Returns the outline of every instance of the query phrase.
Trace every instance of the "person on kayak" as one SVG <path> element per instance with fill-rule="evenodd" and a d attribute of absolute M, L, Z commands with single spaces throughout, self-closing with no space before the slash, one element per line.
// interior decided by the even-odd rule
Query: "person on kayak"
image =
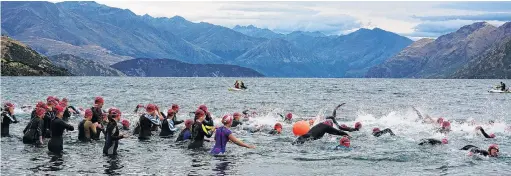
<path fill-rule="evenodd" d="M 506 91 L 506 85 L 502 82 L 500 82 L 500 86 L 496 87 L 499 88 L 500 88 L 501 91 Z"/>
<path fill-rule="evenodd" d="M 345 135 L 349 136 L 349 134 L 343 131 L 334 128 L 332 120 L 328 120 L 322 123 L 316 125 L 310 129 L 308 133 L 297 138 L 292 144 L 302 144 L 307 141 L 321 139 L 325 134 L 326 133 L 333 135 L 343 136 Z"/>
<path fill-rule="evenodd" d="M 491 133 L 489 136 L 481 126 L 477 126 L 476 129 L 477 130 L 481 131 L 481 132 L 485 138 L 495 138 L 496 136 L 496 135 L 492 133 Z"/>
<path fill-rule="evenodd" d="M 247 89 L 247 87 L 245 86 L 243 81 L 241 81 L 240 86 L 241 89 Z"/>
<path fill-rule="evenodd" d="M 240 83 L 238 81 L 237 79 L 234 85 L 234 86 L 236 89 L 240 89 Z"/>

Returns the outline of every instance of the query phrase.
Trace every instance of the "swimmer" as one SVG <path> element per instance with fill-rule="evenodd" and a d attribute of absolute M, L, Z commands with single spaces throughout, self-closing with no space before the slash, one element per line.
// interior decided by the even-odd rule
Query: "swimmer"
<path fill-rule="evenodd" d="M 116 109 L 114 109 L 108 116 L 108 123 L 106 128 L 105 141 L 104 147 L 103 150 L 103 154 L 108 155 L 117 155 L 117 150 L 119 142 L 119 140 L 128 137 L 125 135 L 120 135 L 120 132 L 117 124 L 120 120 L 121 114 L 120 110 Z"/>
<path fill-rule="evenodd" d="M 41 108 L 45 110 L 49 109 L 48 108 L 46 104 L 43 102 L 41 101 L 36 104 L 36 109 L 33 110 L 31 114 L 31 119 L 34 118 L 38 117 L 36 116 L 36 112 L 37 108 Z"/>
<path fill-rule="evenodd" d="M 497 136 L 493 133 L 492 132 L 489 136 L 481 126 L 477 126 L 476 129 L 477 130 L 478 130 L 482 133 L 485 138 L 494 138 Z"/>
<path fill-rule="evenodd" d="M 202 110 L 205 114 L 205 118 L 203 122 L 203 124 L 207 126 L 214 127 L 214 123 L 210 113 L 208 110 L 207 106 L 205 105 L 200 105 L 198 109 Z M 196 118 L 195 120 L 197 120 Z"/>
<path fill-rule="evenodd" d="M 384 134 L 388 133 L 392 136 L 396 136 L 395 135 L 392 131 L 391 129 L 387 128 L 382 131 L 378 128 L 373 128 L 373 136 L 378 137 L 379 137 Z"/>
<path fill-rule="evenodd" d="M 174 126 L 174 123 L 173 118 L 175 117 L 175 113 L 173 109 L 169 109 L 167 113 L 167 115 L 162 122 L 161 131 L 159 135 L 160 137 L 165 138 L 171 138 L 178 129 Z"/>
<path fill-rule="evenodd" d="M 236 112 L 233 114 L 234 119 L 233 120 L 232 126 L 230 127 L 237 127 L 238 125 L 242 125 L 242 122 L 240 121 L 241 115 L 240 113 Z"/>
<path fill-rule="evenodd" d="M 294 144 L 301 144 L 305 142 L 305 141 L 321 139 L 325 134 L 326 133 L 333 135 L 337 135 L 342 136 L 346 135 L 350 136 L 347 133 L 340 130 L 334 128 L 332 120 L 328 120 L 322 123 L 318 124 L 310 129 L 308 133 L 297 138 L 293 143 Z"/>
<path fill-rule="evenodd" d="M 440 129 L 437 130 L 437 132 L 447 134 L 445 133 L 449 133 L 451 131 L 451 127 L 450 122 L 446 121 L 443 121 Z"/>
<path fill-rule="evenodd" d="M 282 128 L 282 124 L 278 123 L 277 122 L 274 126 L 274 127 L 269 133 L 269 134 L 274 135 L 281 134 Z"/>
<path fill-rule="evenodd" d="M 343 136 L 340 140 L 340 144 L 339 145 L 334 147 L 333 150 L 350 150 L 353 148 L 350 148 L 350 140 L 347 136 Z"/>
<path fill-rule="evenodd" d="M 441 117 L 440 117 L 436 119 L 432 118 L 427 114 L 426 114 L 423 116 L 416 108 L 412 106 L 412 109 L 415 111 L 418 116 L 418 118 L 422 120 L 422 123 L 435 124 L 435 123 L 441 125 L 442 125 L 442 124 L 445 119 Z"/>
<path fill-rule="evenodd" d="M 91 118 L 92 120 L 92 112 L 90 109 L 86 109 L 85 111 L 84 120 L 81 121 L 78 125 L 78 140 L 82 142 L 90 142 L 93 136 L 94 136 L 100 131 L 96 131 L 96 126 L 97 128 L 98 123 L 92 123 Z"/>
<path fill-rule="evenodd" d="M 97 132 L 92 138 L 99 141 L 100 135 L 102 133 L 98 132 L 103 130 L 102 120 L 103 122 L 103 112 L 102 108 L 104 104 L 104 100 L 103 98 L 98 96 L 99 97 L 95 97 L 94 103 L 93 107 L 90 108 L 93 114 L 92 119 L 91 117 L 91 122 L 94 123 L 101 124 L 99 125 L 97 125 L 96 130 Z"/>
<path fill-rule="evenodd" d="M 282 114 L 278 113 L 278 114 L 284 121 L 284 122 L 288 123 L 292 123 L 293 114 L 291 113 L 286 114 L 285 118 Z"/>
<path fill-rule="evenodd" d="M 130 124 L 129 120 L 125 119 L 121 121 L 122 127 L 121 129 L 125 131 L 129 131 L 130 129 Z"/>
<path fill-rule="evenodd" d="M 156 105 L 152 104 L 150 104 L 146 106 L 146 113 L 140 116 L 139 121 L 140 130 L 138 139 L 144 140 L 149 139 L 151 135 L 152 135 L 151 130 L 152 125 L 156 125 L 159 126 L 160 124 L 159 118 L 158 114 L 159 114 L 156 108 Z"/>
<path fill-rule="evenodd" d="M 200 109 L 198 109 L 195 113 L 195 122 L 192 126 L 192 131 L 191 142 L 188 146 L 188 149 L 195 149 L 202 148 L 203 146 L 205 136 L 206 137 L 210 138 L 215 130 L 215 128 L 209 129 L 205 124 L 205 116 L 206 116 L 204 111 Z"/>
<path fill-rule="evenodd" d="M 160 122 L 161 125 L 163 121 L 166 117 L 163 113 L 163 112 L 160 111 L 158 106 L 156 104 L 155 106 L 156 110 L 156 114 L 157 118 Z M 153 124 L 151 127 L 151 131 L 158 131 L 159 127 L 160 129 L 161 127 L 162 126 L 158 125 Z"/>
<path fill-rule="evenodd" d="M 420 143 L 417 145 L 427 145 L 425 144 L 433 145 L 437 145 L 448 144 L 448 140 L 445 138 L 441 140 L 442 141 L 436 139 L 430 138 L 426 139 L 422 139 Z"/>
<path fill-rule="evenodd" d="M 67 98 L 63 98 L 61 102 L 60 103 L 62 107 L 65 107 L 65 110 L 63 119 L 64 121 L 68 121 L 72 114 L 73 115 L 80 114 L 80 111 L 79 111 L 73 106 L 68 105 L 68 100 Z"/>
<path fill-rule="evenodd" d="M 336 119 L 336 112 L 341 106 L 345 105 L 345 103 L 341 103 L 343 104 L 340 104 L 335 107 L 331 116 L 328 116 L 324 119 L 331 119 L 334 124 L 340 129 L 342 130 Z M 350 131 L 348 130 L 343 130 L 344 131 Z"/>
<path fill-rule="evenodd" d="M 255 148 L 255 146 L 252 146 L 244 143 L 235 137 L 229 129 L 233 121 L 233 119 L 230 115 L 225 115 L 222 119 L 222 124 L 223 122 L 224 126 L 217 128 L 215 132 L 215 144 L 210 153 L 214 155 L 222 154 L 225 153 L 226 149 L 226 143 L 230 141 L 240 146 L 248 148 Z"/>
<path fill-rule="evenodd" d="M 66 123 L 62 120 L 64 111 L 64 107 L 58 106 L 56 106 L 55 109 L 57 114 L 55 119 L 51 122 L 51 133 L 52 135 L 50 140 L 48 143 L 48 147 L 49 151 L 55 153 L 55 154 L 59 154 L 62 152 L 63 148 L 63 139 L 62 137 L 64 130 L 73 131 L 74 127 L 73 126 Z"/>
<path fill-rule="evenodd" d="M 186 119 L 184 123 L 185 123 L 185 129 L 182 130 L 178 136 L 176 140 L 176 142 L 187 140 L 191 138 L 191 129 L 193 122 L 194 121 L 190 119 Z"/>
<path fill-rule="evenodd" d="M 23 131 L 24 134 L 23 139 L 23 143 L 26 144 L 34 144 L 38 146 L 44 144 L 43 139 L 43 135 L 44 123 L 43 119 L 46 112 L 46 110 L 42 108 L 36 108 L 35 118 L 32 118 Z"/>
<path fill-rule="evenodd" d="M 471 145 L 464 146 L 464 147 L 459 150 L 466 150 L 470 151 L 469 154 L 470 156 L 474 154 L 477 154 L 485 156 L 493 157 L 497 157 L 499 153 L 499 148 L 497 144 L 491 144 L 488 149 L 487 151 L 479 149 L 478 147 Z"/>
<path fill-rule="evenodd" d="M 56 118 L 56 113 L 55 108 L 58 104 L 56 100 L 52 97 L 51 96 L 47 98 L 47 109 L 44 119 L 43 117 L 44 124 L 44 128 L 43 133 L 45 138 L 51 138 L 51 130 L 50 128 L 52 120 Z"/>
<path fill-rule="evenodd" d="M 177 115 L 179 111 L 179 106 L 176 104 L 172 104 L 172 106 L 171 107 L 174 112 L 174 117 L 172 118 L 174 125 L 178 125 L 184 122 L 183 120 L 179 120 L 177 119 Z"/>
<path fill-rule="evenodd" d="M 360 122 L 356 122 L 354 128 L 348 127 L 347 125 L 343 124 L 337 127 L 341 130 L 344 131 L 352 132 L 355 131 L 359 131 L 360 127 L 361 129 L 361 124 Z"/>
<path fill-rule="evenodd" d="M 10 137 L 9 131 L 10 127 L 10 124 L 14 123 L 18 123 L 18 121 L 15 116 L 14 113 L 14 111 L 15 105 L 9 102 L 5 102 L 3 107 L 1 123 L 1 137 Z"/>

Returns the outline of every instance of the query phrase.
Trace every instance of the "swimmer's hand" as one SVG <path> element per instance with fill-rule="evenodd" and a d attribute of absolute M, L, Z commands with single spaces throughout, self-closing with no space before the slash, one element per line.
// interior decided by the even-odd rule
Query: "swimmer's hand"
<path fill-rule="evenodd" d="M 347 103 L 342 103 L 340 104 L 336 107 L 336 109 L 346 104 Z"/>
<path fill-rule="evenodd" d="M 246 148 L 255 149 L 256 147 L 252 145 L 250 145 Z"/>

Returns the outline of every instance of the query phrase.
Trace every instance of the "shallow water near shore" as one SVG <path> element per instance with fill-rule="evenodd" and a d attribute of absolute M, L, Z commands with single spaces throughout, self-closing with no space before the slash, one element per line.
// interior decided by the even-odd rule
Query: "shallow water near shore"
<path fill-rule="evenodd" d="M 118 107 L 123 113 L 123 117 L 135 123 L 134 107 L 138 104 L 154 103 L 166 109 L 173 103 L 179 104 L 181 108 L 178 119 L 192 118 L 188 112 L 194 111 L 200 104 L 206 104 L 214 117 L 220 117 L 227 113 L 239 112 L 248 109 L 257 113 L 250 123 L 271 126 L 280 120 L 276 113 L 293 112 L 295 120 L 312 118 L 331 114 L 333 108 L 340 103 L 347 103 L 337 112 L 339 121 L 353 127 L 355 121 L 361 121 L 363 125 L 362 131 L 350 133 L 353 137 L 350 144 L 355 148 L 350 151 L 336 151 L 329 149 L 338 143 L 338 137 L 326 135 L 323 139 L 298 146 L 290 145 L 295 138 L 292 134 L 290 124 L 284 124 L 283 135 L 271 136 L 264 133 L 250 133 L 238 128 L 232 129 L 236 137 L 247 143 L 256 145 L 257 149 L 245 149 L 230 143 L 224 156 L 210 156 L 209 151 L 213 143 L 207 143 L 203 151 L 186 150 L 186 145 L 175 143 L 173 139 L 162 139 L 154 135 L 150 141 L 141 142 L 134 136 L 121 140 L 117 157 L 102 156 L 103 140 L 89 144 L 77 143 L 77 131 L 65 132 L 64 155 L 59 157 L 48 154 L 46 146 L 40 148 L 24 145 L 21 140 L 23 129 L 29 121 L 30 113 L 16 108 L 16 116 L 21 123 L 11 125 L 11 138 L 1 138 L 1 173 L 5 175 L 30 175 L 34 174 L 71 175 L 81 174 L 102 175 L 328 175 L 336 174 L 365 175 L 506 175 L 511 173 L 510 139 L 511 133 L 505 129 L 511 125 L 511 94 L 494 94 L 486 92 L 501 80 L 430 80 L 408 79 L 289 79 L 267 78 L 143 78 L 118 77 L 1 77 L 2 102 L 9 101 L 20 107 L 24 105 L 35 105 L 37 101 L 45 100 L 48 95 L 54 95 L 60 98 L 67 97 L 73 106 L 87 108 L 91 107 L 94 96 L 104 96 L 105 108 Z M 412 111 L 411 105 L 433 117 L 443 117 L 452 121 L 452 132 L 448 135 L 449 145 L 433 147 L 417 145 L 422 138 L 442 138 L 446 136 L 434 132 L 434 126 L 417 122 L 417 115 Z M 492 143 L 500 144 L 500 158 L 468 157 L 466 151 L 457 150 L 465 145 L 470 144 L 486 149 Z M 485 139 L 474 131 L 475 127 L 462 122 L 473 119 L 487 131 L 497 134 L 497 139 Z M 374 127 L 390 128 L 396 133 L 396 137 L 384 136 L 376 138 L 369 134 Z M 245 91 L 227 91 L 236 79 L 243 80 L 249 89 Z M 74 116 L 69 122 L 76 128 L 82 116 Z M 490 120 L 496 121 L 493 126 L 486 123 Z M 503 81 L 511 84 L 510 80 Z"/>

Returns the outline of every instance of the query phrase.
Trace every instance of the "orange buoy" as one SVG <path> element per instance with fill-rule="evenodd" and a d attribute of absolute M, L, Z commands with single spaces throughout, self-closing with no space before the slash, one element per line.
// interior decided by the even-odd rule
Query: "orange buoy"
<path fill-rule="evenodd" d="M 301 136 L 305 134 L 309 131 L 310 127 L 309 123 L 305 121 L 299 121 L 294 124 L 293 125 L 293 132 L 295 136 Z"/>

